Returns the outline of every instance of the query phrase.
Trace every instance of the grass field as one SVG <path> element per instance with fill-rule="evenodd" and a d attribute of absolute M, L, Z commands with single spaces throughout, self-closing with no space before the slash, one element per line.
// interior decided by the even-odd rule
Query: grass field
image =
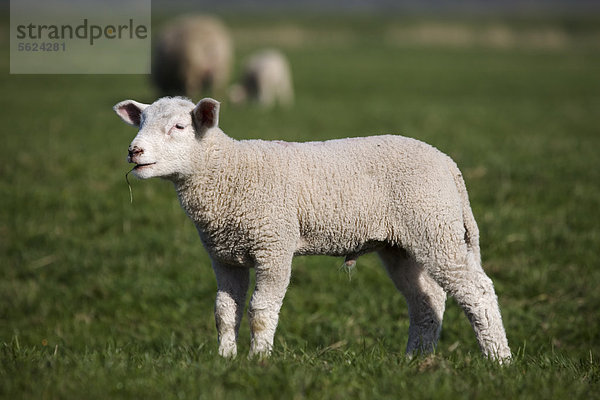
<path fill-rule="evenodd" d="M 296 258 L 292 280 L 281 315 L 272 358 L 262 361 L 246 360 L 250 335 L 245 317 L 240 334 L 240 357 L 228 362 L 217 355 L 213 311 L 216 280 L 193 226 L 181 210 L 171 185 L 161 180 L 133 181 L 133 205 L 123 176 L 130 169 L 125 160 L 127 146 L 136 132 L 113 115 L 112 105 L 126 97 L 151 103 L 155 96 L 145 76 L 40 76 L 8 75 L 8 57 L 2 58 L 0 113 L 2 123 L 0 161 L 0 398 L 145 398 L 231 398 L 318 399 L 433 398 L 600 399 L 600 123 L 600 69 L 599 20 L 557 19 L 507 22 L 519 40 L 528 28 L 560 33 L 559 40 L 491 42 L 482 39 L 438 41 L 403 28 L 418 22 L 373 17 L 260 19 L 230 16 L 227 20 L 234 29 L 239 63 L 242 56 L 264 45 L 279 45 L 291 59 L 297 93 L 296 106 L 286 111 L 222 105 L 220 126 L 234 138 L 276 138 L 299 141 L 395 132 L 427 141 L 453 157 L 463 170 L 480 230 L 484 267 L 495 283 L 515 362 L 502 368 L 481 358 L 470 324 L 453 300 L 449 300 L 439 347 L 434 356 L 406 360 L 403 355 L 408 329 L 407 305 L 372 255 L 361 257 L 351 278 L 340 268 L 343 260 L 323 257 Z M 477 33 L 483 23 L 455 22 Z M 8 54 L 8 36 L 1 36 L 1 48 Z"/>

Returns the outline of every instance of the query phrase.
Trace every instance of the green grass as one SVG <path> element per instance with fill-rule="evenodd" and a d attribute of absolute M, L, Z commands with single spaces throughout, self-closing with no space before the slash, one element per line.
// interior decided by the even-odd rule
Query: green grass
<path fill-rule="evenodd" d="M 150 102 L 155 96 L 145 76 L 40 76 L 8 75 L 8 58 L 2 58 L 0 178 L 0 398 L 352 398 L 361 399 L 384 398 L 599 398 L 600 362 L 600 255 L 600 127 L 600 55 L 594 46 L 566 46 L 558 49 L 419 46 L 385 41 L 386 24 L 397 23 L 388 18 L 338 18 L 332 23 L 298 17 L 276 22 L 317 30 L 323 41 L 296 41 L 278 37 L 293 66 L 297 100 L 293 109 L 266 111 L 253 107 L 237 108 L 224 104 L 221 113 L 221 127 L 235 138 L 277 138 L 299 141 L 395 132 L 425 140 L 455 158 L 464 173 L 481 234 L 484 267 L 495 283 L 515 361 L 502 368 L 481 358 L 469 323 L 453 300 L 449 300 L 439 347 L 434 356 L 406 361 L 403 355 L 408 329 L 407 306 L 372 255 L 361 257 L 351 280 L 341 268 L 342 259 L 307 257 L 295 259 L 292 281 L 282 311 L 272 358 L 264 361 L 246 360 L 249 336 L 246 318 L 241 329 L 239 359 L 229 361 L 218 358 L 212 310 L 216 284 L 209 262 L 193 226 L 181 210 L 170 184 L 159 180 L 133 182 L 133 205 L 124 179 L 126 148 L 136 132 L 114 116 L 111 106 L 125 97 Z M 248 34 L 264 28 L 265 20 L 230 16 L 229 21 L 237 28 L 238 58 L 263 45 Z M 583 30 L 598 26 L 586 19 Z M 341 33 L 328 42 L 326 33 Z M 0 37 L 5 52 L 8 38 Z"/>

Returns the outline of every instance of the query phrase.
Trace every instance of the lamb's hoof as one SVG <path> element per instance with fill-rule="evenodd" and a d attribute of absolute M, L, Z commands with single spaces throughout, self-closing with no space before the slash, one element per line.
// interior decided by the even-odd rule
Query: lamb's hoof
<path fill-rule="evenodd" d="M 510 364 L 512 360 L 512 356 L 510 351 L 511 350 L 507 348 L 505 349 L 499 350 L 489 353 L 485 354 L 488 358 L 497 362 L 498 364 L 503 365 L 508 365 Z"/>
<path fill-rule="evenodd" d="M 248 359 L 252 359 L 263 360 L 270 357 L 271 353 L 271 348 L 267 346 L 259 348 L 253 348 L 252 346 L 248 356 Z"/>
<path fill-rule="evenodd" d="M 219 349 L 219 355 L 225 358 L 231 359 L 236 358 L 237 354 L 237 347 L 234 345 L 231 345 L 227 346 L 220 346 Z"/>
<path fill-rule="evenodd" d="M 507 355 L 497 356 L 496 358 L 497 362 L 501 365 L 509 365 L 512 361 L 512 356 L 509 351 L 509 353 Z"/>

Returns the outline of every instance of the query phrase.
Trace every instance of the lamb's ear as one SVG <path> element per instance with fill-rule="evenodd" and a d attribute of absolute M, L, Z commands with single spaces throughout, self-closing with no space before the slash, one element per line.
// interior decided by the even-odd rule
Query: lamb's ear
<path fill-rule="evenodd" d="M 218 126 L 220 103 L 212 98 L 204 98 L 198 102 L 196 106 L 192 111 L 192 119 L 196 128 L 198 132 L 202 132 L 207 129 L 213 128 Z"/>
<path fill-rule="evenodd" d="M 141 119 L 141 115 L 144 109 L 150 105 L 137 102 L 133 100 L 125 100 L 120 102 L 113 107 L 114 111 L 123 119 L 123 121 L 131 125 L 138 127 L 140 126 Z"/>

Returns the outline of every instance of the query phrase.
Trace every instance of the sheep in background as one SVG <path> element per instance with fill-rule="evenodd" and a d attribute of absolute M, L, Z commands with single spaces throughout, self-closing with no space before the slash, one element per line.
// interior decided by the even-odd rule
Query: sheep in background
<path fill-rule="evenodd" d="M 503 361 L 511 356 L 493 284 L 481 267 L 478 228 L 472 213 L 462 175 L 454 162 L 434 147 L 414 139 L 389 135 L 303 143 L 254 140 L 236 141 L 219 129 L 219 102 L 205 98 L 196 105 L 184 98 L 162 98 L 150 105 L 128 100 L 119 103 L 113 108 L 124 121 L 140 128 L 129 148 L 129 162 L 136 164 L 132 172 L 139 178 L 161 177 L 173 181 L 181 206 L 197 227 L 201 239 L 212 260 L 218 287 L 215 309 L 220 354 L 229 358 L 237 354 L 237 337 L 249 283 L 249 268 L 255 268 L 256 284 L 249 306 L 251 338 L 250 355 L 267 355 L 271 352 L 280 309 L 290 280 L 292 259 L 296 255 L 320 254 L 345 257 L 350 263 L 362 254 L 377 251 L 394 283 L 407 300 L 410 322 L 407 353 L 429 352 L 435 348 L 440 333 L 447 294 L 452 295 L 468 316 L 484 355 Z"/>
<path fill-rule="evenodd" d="M 151 79 L 162 95 L 181 95 L 196 96 L 225 90 L 229 80 L 233 55 L 232 41 L 226 27 L 216 18 L 205 16 L 184 16 L 175 19 L 166 25 L 156 39 L 156 43 L 152 55 L 152 68 Z"/>
<path fill-rule="evenodd" d="M 232 86 L 230 90 L 230 100 L 234 103 L 239 103 L 247 101 L 253 101 L 265 107 L 271 107 L 278 103 L 284 106 L 289 106 L 293 103 L 294 93 L 290 67 L 286 58 L 280 51 L 273 49 L 265 49 L 253 54 L 243 65 L 241 83 Z"/>

